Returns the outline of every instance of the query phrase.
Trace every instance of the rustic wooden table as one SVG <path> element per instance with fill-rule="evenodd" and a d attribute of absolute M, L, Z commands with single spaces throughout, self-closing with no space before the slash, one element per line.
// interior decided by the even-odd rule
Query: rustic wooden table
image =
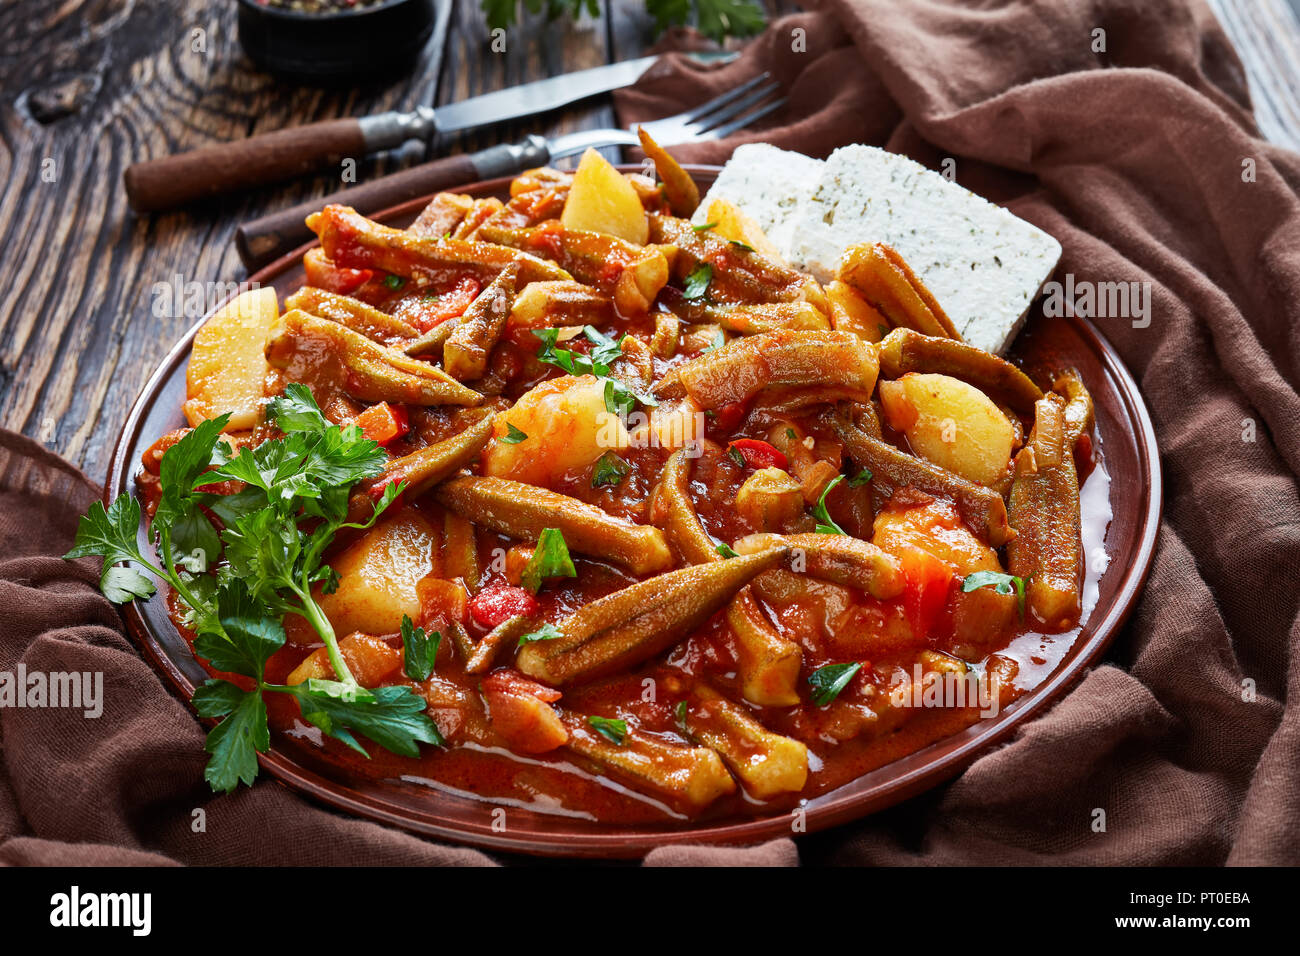
<path fill-rule="evenodd" d="M 199 212 L 136 218 L 126 208 L 120 173 L 134 160 L 313 120 L 409 107 L 435 99 L 439 103 L 557 73 L 642 54 L 653 29 L 638 0 L 603 0 L 603 16 L 550 24 L 534 16 L 510 35 L 506 53 L 492 53 L 476 0 L 455 0 L 439 79 L 430 68 L 430 50 L 409 78 L 382 87 L 328 91 L 284 85 L 252 69 L 236 43 L 234 0 L 70 0 L 57 4 L 25 0 L 0 7 L 0 176 L 6 184 L 0 212 L 0 424 L 33 436 L 101 480 L 129 405 L 169 347 L 195 321 L 194 285 L 230 281 L 246 275 L 230 240 L 238 222 L 338 187 L 337 174 L 266 190 Z M 1265 135 L 1300 146 L 1300 20 L 1291 0 L 1211 0 L 1242 54 Z M 582 105 L 546 122 L 524 123 L 463 138 L 458 146 L 472 150 L 531 132 L 551 133 L 612 123 L 608 100 Z M 399 153 L 360 164 L 359 175 L 373 176 L 414 157 Z M 770 9 L 791 9 L 788 0 L 773 0 Z"/>

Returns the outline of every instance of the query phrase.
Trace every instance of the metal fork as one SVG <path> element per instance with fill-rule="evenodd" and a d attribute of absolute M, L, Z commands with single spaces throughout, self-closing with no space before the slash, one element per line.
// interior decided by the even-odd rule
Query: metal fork
<path fill-rule="evenodd" d="M 640 124 L 660 145 L 667 146 L 721 139 L 753 123 L 783 106 L 787 98 L 778 95 L 781 85 L 765 72 L 695 108 L 670 116 Z M 635 124 L 626 129 L 599 129 L 574 132 L 546 141 L 549 159 L 555 159 L 581 152 L 590 147 L 619 146 L 636 146 L 639 142 Z"/>
<path fill-rule="evenodd" d="M 373 213 L 443 190 L 514 175 L 526 169 L 593 148 L 634 146 L 640 143 L 635 129 L 603 129 L 583 130 L 549 139 L 535 134 L 518 143 L 501 144 L 476 153 L 445 157 L 241 224 L 234 238 L 241 259 L 251 273 L 313 238 L 303 222 L 308 215 L 331 203 L 349 205 L 365 213 Z M 642 124 L 655 140 L 665 146 L 721 139 L 780 108 L 787 101 L 776 82 L 766 72 L 690 110 Z"/>

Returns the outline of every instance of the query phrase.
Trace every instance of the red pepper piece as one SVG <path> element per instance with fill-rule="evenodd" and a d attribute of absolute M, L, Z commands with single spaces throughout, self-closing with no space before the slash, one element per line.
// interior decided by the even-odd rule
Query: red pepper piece
<path fill-rule="evenodd" d="M 404 406 L 381 402 L 368 408 L 353 419 L 353 423 L 362 429 L 363 436 L 384 446 L 409 432 L 409 416 Z"/>
<path fill-rule="evenodd" d="M 469 608 L 472 618 L 483 627 L 492 628 L 515 616 L 536 614 L 539 608 L 537 600 L 525 589 L 502 583 L 496 583 L 484 588 L 469 601 Z"/>
<path fill-rule="evenodd" d="M 413 317 L 415 323 L 421 332 L 426 332 L 448 320 L 462 315 L 481 291 L 481 284 L 474 277 L 465 276 L 450 290 L 424 304 Z"/>
<path fill-rule="evenodd" d="M 757 439 L 742 438 L 730 442 L 730 448 L 736 449 L 751 468 L 759 469 L 773 467 L 784 469 L 788 464 L 787 456 L 770 443 Z"/>
<path fill-rule="evenodd" d="M 955 577 L 952 569 L 947 563 L 919 548 L 907 547 L 899 549 L 898 556 L 901 563 L 905 581 L 903 600 L 905 617 L 916 639 L 929 638 L 945 607 Z"/>

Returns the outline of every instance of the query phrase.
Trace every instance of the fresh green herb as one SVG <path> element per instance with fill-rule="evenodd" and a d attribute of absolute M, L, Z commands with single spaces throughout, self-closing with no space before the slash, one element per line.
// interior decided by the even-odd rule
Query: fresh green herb
<path fill-rule="evenodd" d="M 827 510 L 826 503 L 827 495 L 844 479 L 844 475 L 839 475 L 830 481 L 819 497 L 818 501 L 813 510 L 818 523 L 815 529 L 817 533 L 845 535 L 846 533 L 830 516 Z"/>
<path fill-rule="evenodd" d="M 707 353 L 722 347 L 726 344 L 726 336 L 724 331 L 720 327 L 715 330 L 714 336 L 711 342 L 703 351 Z M 715 417 L 715 413 L 708 413 L 711 417 Z"/>
<path fill-rule="evenodd" d="M 554 625 L 550 623 L 546 623 L 536 630 L 523 635 L 519 638 L 517 646 L 522 647 L 530 643 L 538 641 L 552 640 L 563 637 L 562 632 Z"/>
<path fill-rule="evenodd" d="M 717 553 L 728 559 L 738 557 L 740 556 L 734 549 L 724 542 L 718 544 L 715 549 Z"/>
<path fill-rule="evenodd" d="M 389 274 L 383 281 L 385 286 L 391 290 L 395 291 L 401 289 L 405 283 L 405 278 L 395 275 Z"/>
<path fill-rule="evenodd" d="M 606 409 L 610 413 L 625 418 L 634 411 L 638 398 L 623 382 L 611 377 L 604 379 L 604 386 L 603 397 Z"/>
<path fill-rule="evenodd" d="M 625 417 L 640 403 L 649 406 L 657 404 L 652 398 L 635 393 L 619 380 L 611 376 L 611 365 L 621 354 L 622 339 L 612 339 L 589 325 L 583 331 L 585 336 L 594 345 L 589 354 L 557 347 L 560 329 L 533 330 L 543 344 L 536 356 L 539 360 L 556 366 L 573 376 L 590 375 L 604 380 L 604 398 L 607 412 Z"/>
<path fill-rule="evenodd" d="M 734 445 L 734 444 L 729 446 L 726 453 L 733 462 L 742 468 L 747 467 L 747 463 L 741 451 Z"/>
<path fill-rule="evenodd" d="M 214 790 L 220 789 L 230 792 L 240 782 L 251 786 L 258 773 L 257 753 L 268 751 L 270 743 L 266 708 L 262 693 L 245 692 L 235 684 L 223 680 L 211 679 L 196 688 L 191 701 L 200 718 L 222 718 L 205 739 L 205 749 L 211 755 L 205 771 L 205 778 Z"/>
<path fill-rule="evenodd" d="M 338 692 L 336 682 L 311 679 L 303 683 L 287 687 L 268 685 L 268 689 L 289 693 L 296 698 L 304 718 L 364 756 L 369 756 L 350 731 L 361 733 L 391 753 L 413 758 L 419 756 L 418 741 L 442 745 L 442 737 L 426 713 L 427 702 L 405 685 L 385 686 L 363 692 L 365 697 L 353 700 Z"/>
<path fill-rule="evenodd" d="M 141 517 L 140 505 L 133 497 L 123 494 L 106 509 L 101 502 L 94 502 L 86 515 L 81 518 L 75 541 L 75 547 L 64 556 L 69 559 L 102 555 L 104 560 L 101 576 L 101 590 L 113 603 L 124 604 L 136 598 L 149 598 L 157 588 L 139 569 L 117 564 L 122 561 L 132 560 L 153 569 L 141 554 L 136 539 Z"/>
<path fill-rule="evenodd" d="M 814 671 L 807 679 L 812 688 L 811 698 L 817 706 L 826 706 L 838 697 L 862 666 L 861 662 L 826 665 Z"/>
<path fill-rule="evenodd" d="M 571 375 L 595 374 L 596 364 L 591 356 L 570 350 L 557 347 L 561 331 L 558 327 L 534 330 L 534 335 L 542 341 L 542 346 L 536 355 L 540 361 L 554 365 Z"/>
<path fill-rule="evenodd" d="M 518 428 L 512 423 L 507 423 L 508 429 L 507 435 L 499 439 L 501 443 L 510 445 L 517 444 L 527 439 L 528 435 Z"/>
<path fill-rule="evenodd" d="M 545 528 L 541 533 L 531 556 L 521 575 L 521 581 L 524 587 L 534 594 L 538 592 L 544 579 L 557 576 L 576 577 L 577 573 L 562 533 L 558 528 Z"/>
<path fill-rule="evenodd" d="M 754 252 L 753 247 L 739 240 L 728 240 L 731 246 L 745 252 Z"/>
<path fill-rule="evenodd" d="M 692 225 L 693 231 L 698 235 L 713 229 L 719 224 L 716 222 L 703 223 L 705 224 Z"/>
<path fill-rule="evenodd" d="M 596 365 L 607 367 L 622 355 L 622 344 L 627 335 L 621 337 L 615 340 L 589 325 L 584 327 L 583 334 L 593 345 L 590 355 L 592 362 Z"/>
<path fill-rule="evenodd" d="M 671 27 L 693 25 L 706 37 L 720 43 L 729 37 L 745 37 L 759 32 L 765 24 L 764 8 L 752 0 L 646 0 L 646 11 L 654 17 L 656 33 L 661 34 Z M 599 18 L 601 10 L 599 0 L 521 0 L 525 10 L 535 15 L 544 12 L 549 20 L 567 17 L 576 20 L 585 12 L 592 18 Z M 479 0 L 490 30 L 507 28 L 516 22 L 520 0 Z"/>
<path fill-rule="evenodd" d="M 406 676 L 415 681 L 426 681 L 434 671 L 436 657 L 441 639 L 440 632 L 435 631 L 432 635 L 427 635 L 423 628 L 414 627 L 408 615 L 403 615 L 400 631 L 403 643 L 403 669 Z"/>
<path fill-rule="evenodd" d="M 593 716 L 588 718 L 588 723 L 598 732 L 616 745 L 623 745 L 627 734 L 627 725 L 625 720 Z"/>
<path fill-rule="evenodd" d="M 159 563 L 145 556 L 139 542 L 140 507 L 127 493 L 106 508 L 95 504 L 81 521 L 70 557 L 100 556 L 104 559 L 101 588 L 117 604 L 152 595 L 155 589 L 141 568 L 169 584 L 179 600 L 181 616 L 195 633 L 194 652 L 217 669 L 250 678 L 251 690 L 217 678 L 198 687 L 192 701 L 200 717 L 221 719 L 204 744 L 211 756 L 204 775 L 214 790 L 232 791 L 240 782 L 251 783 L 258 773 L 256 754 L 270 747 L 264 692 L 290 693 L 298 702 L 305 720 L 360 751 L 352 730 L 395 752 L 415 756 L 418 742 L 443 743 L 420 698 L 404 686 L 367 690 L 358 684 L 340 654 L 337 639 L 313 592 L 317 584 L 327 593 L 337 585 L 337 576 L 321 558 L 341 529 L 368 529 L 403 489 L 400 483 L 387 486 L 366 521 L 347 521 L 349 492 L 357 482 L 383 472 L 388 455 L 355 426 L 343 428 L 327 423 L 306 386 L 294 384 L 267 405 L 267 418 L 283 435 L 236 453 L 221 439 L 228 415 L 201 423 L 165 452 L 160 465 L 158 506 L 147 530 Z M 286 641 L 281 619 L 290 612 L 306 618 L 323 642 L 337 680 L 311 680 L 290 688 L 265 681 L 265 663 Z M 227 479 L 245 483 L 238 493 L 225 495 L 204 491 Z M 218 535 L 204 511 L 217 515 L 225 529 Z"/>
<path fill-rule="evenodd" d="M 705 295 L 713 275 L 713 268 L 711 264 L 706 262 L 701 262 L 687 275 L 684 286 L 683 297 L 693 301 L 702 299 Z"/>
<path fill-rule="evenodd" d="M 785 434 L 787 439 L 792 441 L 797 440 L 797 434 L 793 427 L 787 427 L 785 430 Z"/>
<path fill-rule="evenodd" d="M 864 467 L 858 474 L 848 480 L 849 487 L 859 487 L 868 483 L 872 480 L 873 474 L 870 470 Z"/>
<path fill-rule="evenodd" d="M 971 573 L 964 578 L 961 588 L 963 592 L 970 592 L 983 587 L 992 586 L 997 594 L 1011 594 L 1013 587 L 1017 595 L 1017 601 L 1020 618 L 1024 618 L 1025 590 L 1025 578 L 999 572 L 985 570 Z"/>
<path fill-rule="evenodd" d="M 762 6 L 749 0 L 692 0 L 696 16 L 694 26 L 705 36 L 719 42 L 729 36 L 740 37 L 753 35 L 761 30 L 766 23 Z M 663 29 L 664 24 L 682 22 L 686 17 L 686 3 L 682 0 L 646 0 L 646 10 L 656 19 L 656 25 Z"/>
<path fill-rule="evenodd" d="M 687 700 L 683 699 L 677 703 L 674 709 L 677 724 L 684 733 L 687 732 L 687 721 L 688 705 Z"/>
<path fill-rule="evenodd" d="M 630 469 L 630 465 L 614 452 L 610 451 L 603 454 L 596 462 L 591 484 L 593 488 L 619 484 L 627 474 Z"/>

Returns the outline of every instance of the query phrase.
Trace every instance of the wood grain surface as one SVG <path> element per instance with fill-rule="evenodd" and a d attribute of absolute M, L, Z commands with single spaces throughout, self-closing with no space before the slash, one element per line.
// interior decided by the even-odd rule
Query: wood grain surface
<path fill-rule="evenodd" d="M 430 48 L 408 77 L 381 85 L 329 90 L 283 84 L 254 69 L 237 45 L 234 0 L 10 0 L 0 7 L 0 176 L 5 185 L 0 213 L 0 424 L 35 437 L 101 481 L 128 407 L 170 346 L 232 282 L 246 277 L 230 240 L 237 224 L 252 217 L 339 188 L 342 170 L 183 212 L 137 217 L 128 210 L 121 180 L 123 168 L 137 160 L 300 123 L 454 100 L 558 73 L 640 55 L 653 38 L 652 24 L 637 0 L 603 0 L 602 17 L 550 23 L 533 16 L 508 34 L 505 52 L 493 52 L 476 0 L 455 0 L 440 71 L 430 70 Z M 1290 145 L 1300 143 L 1300 80 L 1294 51 L 1300 48 L 1300 25 L 1287 0 L 1213 0 L 1216 10 L 1243 54 L 1266 134 Z M 443 145 L 448 153 L 476 149 L 533 132 L 549 135 L 614 122 L 606 98 L 536 120 L 470 133 Z M 404 150 L 357 162 L 357 180 L 383 174 L 421 157 L 423 147 L 410 143 Z M 768 0 L 772 13 L 794 8 L 787 0 Z"/>

